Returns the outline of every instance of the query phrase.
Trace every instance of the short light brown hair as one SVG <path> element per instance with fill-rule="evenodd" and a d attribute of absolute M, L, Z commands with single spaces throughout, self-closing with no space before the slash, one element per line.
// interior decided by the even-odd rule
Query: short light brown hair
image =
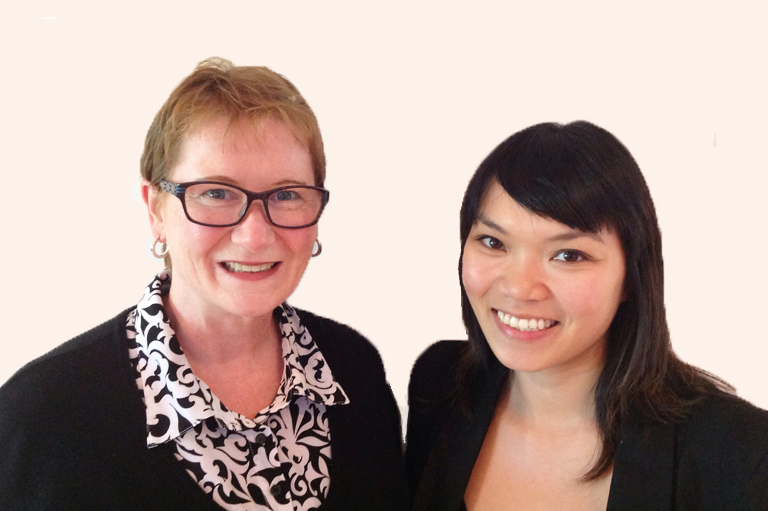
<path fill-rule="evenodd" d="M 265 67 L 247 66 L 237 66 L 225 59 L 213 57 L 199 63 L 193 72 L 178 85 L 156 115 L 148 131 L 140 164 L 141 176 L 157 187 L 160 179 L 167 179 L 170 172 L 178 162 L 179 154 L 185 137 L 215 117 L 227 117 L 231 124 L 244 119 L 249 119 L 257 125 L 268 119 L 278 119 L 285 123 L 296 138 L 307 146 L 311 157 L 316 186 L 323 186 L 325 175 L 325 154 L 321 135 L 316 117 L 304 98 L 293 84 L 283 76 Z"/>

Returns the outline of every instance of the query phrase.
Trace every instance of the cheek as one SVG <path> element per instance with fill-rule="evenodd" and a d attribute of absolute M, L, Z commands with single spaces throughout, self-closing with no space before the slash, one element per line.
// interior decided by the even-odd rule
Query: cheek
<path fill-rule="evenodd" d="M 466 292 L 471 301 L 473 301 L 482 296 L 489 290 L 489 278 L 487 269 L 481 263 L 478 257 L 470 250 L 465 250 L 462 259 L 462 281 Z"/>
<path fill-rule="evenodd" d="M 220 228 L 203 226 L 189 222 L 185 217 L 186 224 L 183 225 L 183 234 L 192 245 L 192 250 L 203 250 L 208 249 L 221 242 L 222 239 L 229 239 L 232 228 Z"/>
<path fill-rule="evenodd" d="M 294 230 L 282 230 L 281 237 L 286 246 L 290 247 L 290 250 L 301 257 L 310 257 L 314 247 L 314 243 L 318 238 L 318 229 L 316 225 L 309 228 Z"/>
<path fill-rule="evenodd" d="M 611 322 L 620 302 L 622 289 L 621 282 L 617 282 L 613 279 L 594 277 L 575 282 L 560 291 L 560 301 L 568 308 L 570 313 L 574 318 L 578 318 L 582 321 L 588 321 L 595 327 L 607 327 Z"/>
<path fill-rule="evenodd" d="M 189 257 L 207 253 L 221 243 L 223 239 L 229 237 L 232 228 L 216 228 L 198 225 L 188 221 L 183 212 L 168 212 L 165 218 L 165 232 L 172 258 Z"/>

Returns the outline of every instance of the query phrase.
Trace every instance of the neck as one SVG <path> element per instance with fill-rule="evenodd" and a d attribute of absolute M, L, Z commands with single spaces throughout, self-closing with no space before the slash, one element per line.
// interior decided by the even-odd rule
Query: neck
<path fill-rule="evenodd" d="M 511 375 L 509 389 L 505 392 L 509 409 L 519 420 L 537 427 L 564 427 L 569 428 L 595 424 L 595 386 L 603 366 L 602 359 L 592 365 L 560 369 L 549 369 L 533 373 L 528 373 L 516 371 Z"/>
<path fill-rule="evenodd" d="M 165 308 L 185 356 L 192 365 L 225 366 L 259 359 L 266 352 L 273 352 L 276 346 L 280 346 L 280 337 L 271 313 L 257 317 L 236 317 L 214 314 L 205 314 L 185 305 L 184 300 L 174 300 L 173 285 L 168 295 L 164 298 Z"/>

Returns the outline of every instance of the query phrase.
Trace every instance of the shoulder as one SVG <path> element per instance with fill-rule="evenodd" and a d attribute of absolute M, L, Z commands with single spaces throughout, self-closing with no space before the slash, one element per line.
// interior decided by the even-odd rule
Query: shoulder
<path fill-rule="evenodd" d="M 756 427 L 759 433 L 761 429 L 765 431 L 768 426 L 768 411 L 759 408 L 746 401 L 735 396 L 724 393 L 705 397 L 695 404 L 686 422 L 686 427 L 691 433 L 722 432 L 727 432 L 739 438 L 750 439 Z M 761 439 L 768 446 L 768 435 L 755 435 L 755 439 Z"/>
<path fill-rule="evenodd" d="M 302 325 L 308 329 L 313 339 L 320 349 L 324 356 L 328 353 L 334 355 L 338 352 L 345 352 L 348 356 L 361 355 L 367 358 L 374 358 L 380 360 L 378 352 L 371 342 L 354 329 L 344 324 L 328 318 L 323 317 L 302 309 L 295 308 Z"/>
<path fill-rule="evenodd" d="M 423 445 L 432 434 L 434 428 L 440 428 L 447 415 L 457 404 L 458 378 L 458 364 L 470 345 L 465 341 L 439 341 L 428 348 L 419 356 L 412 370 L 408 388 L 408 448 L 412 450 L 413 445 Z"/>
<path fill-rule="evenodd" d="M 426 349 L 417 359 L 412 369 L 408 392 L 408 412 L 405 459 L 406 463 L 406 473 L 411 490 L 415 494 L 423 477 L 431 478 L 436 475 L 422 475 L 427 461 L 438 442 L 442 430 L 451 420 L 452 411 L 455 407 L 455 398 L 457 386 L 457 365 L 470 346 L 467 341 L 439 341 Z"/>
<path fill-rule="evenodd" d="M 349 403 L 342 406 L 332 406 L 327 409 L 328 424 L 332 433 L 333 456 L 337 466 L 332 484 L 337 489 L 330 492 L 331 499 L 338 499 L 331 507 L 349 509 L 398 509 L 407 500 L 402 463 L 402 440 L 400 414 L 395 398 L 387 382 L 382 360 L 376 348 L 361 334 L 349 326 L 294 307 L 302 325 L 308 330 L 333 375 L 349 398 Z"/>
<path fill-rule="evenodd" d="M 308 329 L 315 339 L 319 334 L 322 339 L 326 335 L 331 335 L 338 339 L 341 343 L 363 346 L 372 346 L 368 340 L 358 332 L 349 326 L 332 319 L 318 315 L 306 310 L 294 307 L 295 310 L 302 324 Z"/>
<path fill-rule="evenodd" d="M 456 382 L 456 371 L 457 365 L 469 348 L 469 343 L 465 341 L 439 341 L 426 349 L 417 359 L 413 367 L 409 384 L 409 401 L 416 397 L 429 400 L 445 398 L 454 391 Z"/>
<path fill-rule="evenodd" d="M 120 355 L 124 355 L 125 363 L 128 364 L 127 347 L 125 340 L 126 319 L 130 309 L 126 309 L 115 317 L 80 335 L 66 342 L 26 365 L 14 374 L 0 389 L 0 403 L 4 403 L 2 415 L 11 410 L 17 412 L 24 409 L 24 404 L 38 402 L 43 399 L 53 399 L 60 394 L 65 393 L 70 396 L 76 396 L 79 391 L 91 389 L 99 383 L 100 368 L 115 361 Z M 126 348 L 125 354 L 119 352 L 118 347 Z M 14 406 L 10 408 L 5 405 Z"/>
<path fill-rule="evenodd" d="M 0 437 L 7 437 L 10 430 L 31 432 L 54 428 L 56 421 L 42 420 L 46 417 L 57 417 L 58 423 L 75 421 L 75 417 L 68 417 L 74 413 L 81 415 L 90 413 L 105 402 L 114 401 L 114 393 L 120 389 L 130 388 L 131 372 L 125 331 L 128 308 L 110 320 L 66 342 L 20 369 L 0 389 Z M 121 372 L 123 385 L 116 386 L 116 380 L 119 384 Z"/>
<path fill-rule="evenodd" d="M 139 439 L 144 431 L 142 402 L 132 377 L 126 337 L 127 309 L 111 320 L 65 343 L 23 367 L 0 388 L 0 476 L 0 497 L 12 501 L 34 494 L 36 499 L 46 499 L 70 494 L 56 492 L 70 484 L 77 485 L 82 479 L 92 477 L 96 464 L 103 469 L 104 458 L 113 455 L 117 445 Z M 128 429 L 130 424 L 139 424 L 135 431 Z"/>
<path fill-rule="evenodd" d="M 717 444 L 723 449 L 730 450 L 768 451 L 768 411 L 759 408 L 735 396 L 723 394 L 704 397 L 694 406 L 690 415 L 685 423 L 684 428 L 689 440 L 707 440 L 708 445 Z"/>
<path fill-rule="evenodd" d="M 713 484 L 727 482 L 727 491 L 734 492 L 733 501 L 750 501 L 757 495 L 768 495 L 768 418 L 768 412 L 734 396 L 721 394 L 706 397 L 696 404 L 687 420 L 681 425 L 679 438 L 681 447 L 680 458 L 683 467 L 703 480 L 707 477 L 713 478 Z"/>
<path fill-rule="evenodd" d="M 327 362 L 336 380 L 344 386 L 345 382 L 349 385 L 363 385 L 375 382 L 383 383 L 385 379 L 384 367 L 379 352 L 369 340 L 352 328 L 335 320 L 323 317 L 302 309 L 294 308 L 303 326 L 306 327 L 319 349 L 323 357 Z"/>

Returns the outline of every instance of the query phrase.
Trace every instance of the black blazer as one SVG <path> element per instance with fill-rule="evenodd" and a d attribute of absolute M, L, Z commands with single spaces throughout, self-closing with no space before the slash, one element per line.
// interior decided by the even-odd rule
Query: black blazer
<path fill-rule="evenodd" d="M 711 511 L 768 510 L 768 412 L 735 397 L 722 395 L 704 398 L 686 421 L 676 424 L 646 423 L 630 418 L 623 428 L 615 459 L 607 511 L 702 510 Z M 494 414 L 496 404 L 509 371 L 498 362 L 470 383 L 472 417 L 465 416 L 450 399 L 455 388 L 453 368 L 469 344 L 461 341 L 442 341 L 432 346 L 420 356 L 413 369 L 409 389 L 409 414 L 407 430 L 406 471 L 414 498 L 412 511 L 457 511 L 463 508 L 463 498 L 473 467 Z"/>
<path fill-rule="evenodd" d="M 0 507 L 3 511 L 30 510 L 166 510 L 221 510 L 186 473 L 174 457 L 173 442 L 149 450 L 146 445 L 146 411 L 130 365 L 126 335 L 127 309 L 111 320 L 62 345 L 18 371 L 0 390 Z M 386 381 L 382 362 L 375 348 L 351 328 L 300 310 L 301 323 L 306 326 L 351 401 L 348 405 L 328 407 L 326 414 L 332 435 L 329 494 L 321 510 L 399 510 L 407 507 L 407 488 L 403 470 L 401 429 L 398 406 Z"/>

